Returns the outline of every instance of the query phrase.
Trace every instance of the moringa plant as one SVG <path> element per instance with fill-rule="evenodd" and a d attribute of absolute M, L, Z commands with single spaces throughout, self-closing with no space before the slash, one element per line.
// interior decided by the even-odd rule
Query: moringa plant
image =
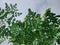
<path fill-rule="evenodd" d="M 20 16 L 22 13 L 19 13 L 17 8 L 15 3 L 15 5 L 10 4 L 10 7 L 6 2 L 5 4 L 5 9 L 1 9 L 0 7 L 0 24 L 1 22 L 0 27 L 0 38 L 5 38 L 12 37 L 8 39 L 11 39 L 9 41 L 13 42 L 13 45 L 23 45 L 21 44 L 26 45 L 55 45 L 56 41 L 56 39 L 58 43 L 59 40 L 57 40 L 58 37 L 57 37 L 60 32 L 60 18 L 59 20 L 60 15 L 56 15 L 55 13 L 51 12 L 51 9 L 50 8 L 46 10 L 46 11 L 43 15 L 43 17 L 40 16 L 42 15 L 35 12 L 30 9 L 28 9 L 28 13 L 24 19 L 24 20 L 22 23 L 20 20 L 16 20 L 16 17 Z"/>

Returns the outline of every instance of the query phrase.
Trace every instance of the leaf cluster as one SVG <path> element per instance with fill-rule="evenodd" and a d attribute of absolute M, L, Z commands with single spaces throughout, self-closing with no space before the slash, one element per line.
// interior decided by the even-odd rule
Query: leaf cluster
<path fill-rule="evenodd" d="M 60 26 L 60 19 L 59 18 L 60 16 L 55 14 L 55 13 L 51 12 L 51 9 L 50 8 L 46 10 L 45 14 L 43 15 L 43 17 L 41 17 L 41 14 L 39 14 L 31 10 L 31 9 L 28 9 L 28 13 L 25 18 L 25 17 L 23 22 L 19 21 L 18 20 L 16 21 L 15 17 L 21 15 L 21 13 L 17 12 L 17 9 L 16 9 L 17 7 L 15 7 L 16 6 L 16 4 L 15 5 L 10 4 L 10 7 L 7 5 L 7 3 L 6 3 L 6 6 L 5 8 L 4 11 L 3 10 L 0 10 L 0 13 L 1 13 L 0 19 L 2 20 L 4 19 L 7 18 L 7 15 L 11 13 L 12 15 L 10 18 L 7 19 L 7 21 L 6 21 L 9 24 L 9 27 L 8 28 L 5 28 L 5 25 L 2 26 L 0 29 L 0 37 L 3 37 L 5 36 L 7 37 L 10 36 L 11 38 L 9 38 L 11 42 L 15 43 L 13 45 L 21 45 L 21 44 L 24 44 L 24 45 L 34 45 L 35 44 L 35 45 L 55 45 L 55 43 L 54 42 L 56 41 L 56 37 L 58 33 L 60 33 L 60 27 L 59 26 Z M 14 24 L 14 21 L 16 21 Z M 13 21 L 11 22 L 11 20 Z M 2 13 L 2 12 L 4 12 Z M 2 15 L 4 15 L 2 16 Z M 42 20 L 42 19 L 44 19 Z M 4 14 L 3 13 L 4 13 Z M 12 25 L 11 25 L 12 24 Z M 10 25 L 11 25 L 11 26 Z"/>

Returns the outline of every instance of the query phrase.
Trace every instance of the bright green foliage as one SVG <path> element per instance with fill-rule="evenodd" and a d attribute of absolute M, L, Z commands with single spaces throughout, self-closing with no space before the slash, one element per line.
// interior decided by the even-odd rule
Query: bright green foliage
<path fill-rule="evenodd" d="M 7 3 L 5 3 L 5 9 L 1 9 L 0 7 L 0 37 L 2 37 L 2 38 L 6 36 L 10 36 L 10 32 L 11 33 L 9 29 L 9 28 L 12 24 L 16 22 L 16 17 L 22 14 L 23 13 L 19 13 L 17 8 L 16 5 L 18 4 L 12 5 L 11 3 L 9 7 Z M 6 23 L 7 25 L 9 27 L 6 27 Z M 1 25 L 1 23 L 2 23 L 2 24 Z"/>
<path fill-rule="evenodd" d="M 46 10 L 45 14 L 43 16 L 42 18 L 40 14 L 38 14 L 36 12 L 31 11 L 31 9 L 28 9 L 28 14 L 26 16 L 23 22 L 19 21 L 18 20 L 16 21 L 16 19 L 15 18 L 16 16 L 19 16 L 21 13 L 18 13 L 17 10 L 15 6 L 16 6 L 16 4 L 14 5 L 11 4 L 10 7 L 6 4 L 6 7 L 5 7 L 6 9 L 3 10 L 0 10 L 1 13 L 1 15 L 3 15 L 3 16 L 0 16 L 0 18 L 2 20 L 5 19 L 9 13 L 10 14 L 11 12 L 12 16 L 11 17 L 7 19 L 7 21 L 6 21 L 9 24 L 9 27 L 8 28 L 5 28 L 5 25 L 2 26 L 0 29 L 0 37 L 3 37 L 6 36 L 7 38 L 9 36 L 11 37 L 10 40 L 11 42 L 15 43 L 13 45 L 22 45 L 23 43 L 24 45 L 55 45 L 55 42 L 57 38 L 56 37 L 57 37 L 57 34 L 60 33 L 60 27 L 59 26 L 60 25 L 60 19 L 58 17 L 60 17 L 59 15 L 57 15 L 56 14 L 51 12 L 50 8 Z M 7 12 L 7 14 L 5 14 Z M 11 20 L 12 20 L 12 23 Z M 11 10 L 13 10 L 11 11 Z M 42 19 L 44 19 L 42 20 Z M 15 21 L 15 23 L 14 22 Z M 12 24 L 12 25 L 11 24 Z M 11 25 L 11 26 L 10 26 Z"/>

